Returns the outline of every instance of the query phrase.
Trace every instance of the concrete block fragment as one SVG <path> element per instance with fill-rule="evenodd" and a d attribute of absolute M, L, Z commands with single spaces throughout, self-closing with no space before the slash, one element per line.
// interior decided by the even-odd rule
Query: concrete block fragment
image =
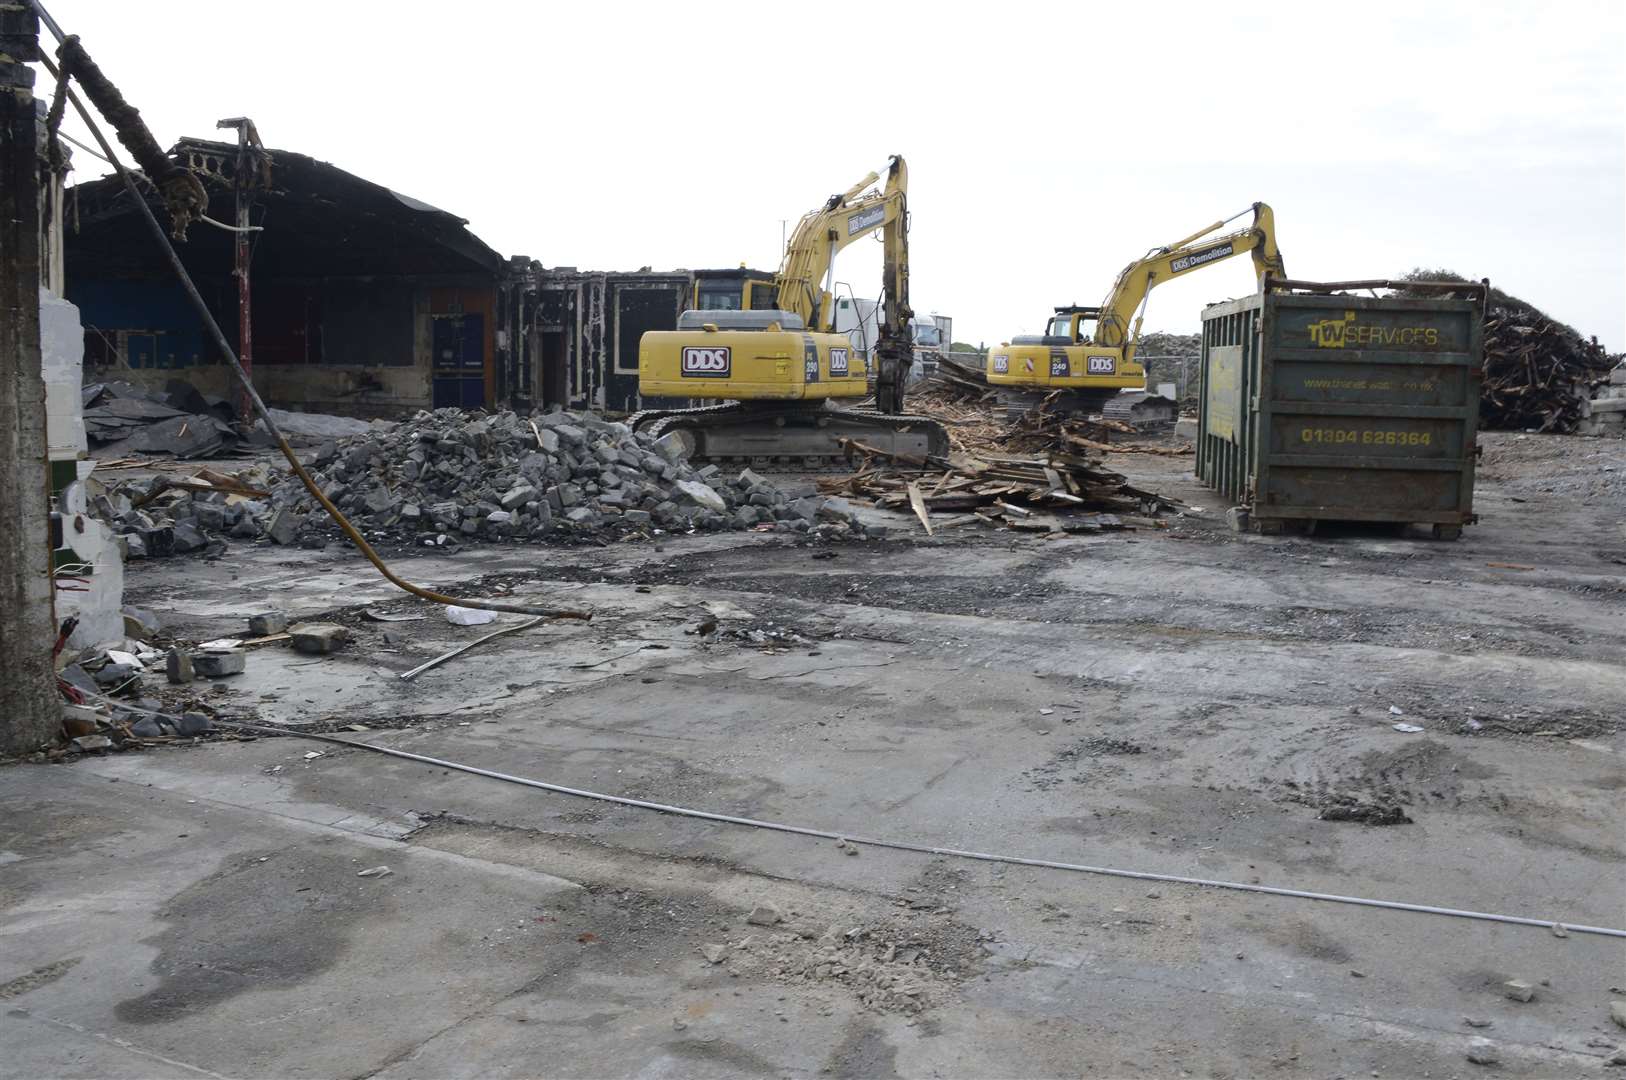
<path fill-rule="evenodd" d="M 188 684 L 194 681 L 195 676 L 194 667 L 191 656 L 186 650 L 178 648 L 170 648 L 166 655 L 166 677 L 171 684 L 180 685 Z"/>
<path fill-rule="evenodd" d="M 853 509 L 851 505 L 846 499 L 838 497 L 831 497 L 826 499 L 817 507 L 816 518 L 825 521 L 843 522 L 849 520 L 853 514 Z"/>
<path fill-rule="evenodd" d="M 262 637 L 284 632 L 288 627 L 288 620 L 285 613 L 278 611 L 271 611 L 251 616 L 248 621 L 248 631 L 251 636 Z"/>
<path fill-rule="evenodd" d="M 1536 995 L 1535 988 L 1531 983 L 1521 980 L 1509 980 L 1503 984 L 1504 996 L 1511 1000 L 1527 1003 L 1533 1001 Z"/>
<path fill-rule="evenodd" d="M 683 440 L 675 433 L 667 433 L 656 440 L 653 444 L 655 450 L 674 463 L 682 461 L 686 458 L 686 452 Z"/>
<path fill-rule="evenodd" d="M 514 488 L 501 498 L 501 507 L 505 510 L 512 511 L 537 498 L 537 491 L 532 487 L 527 485 Z"/>
<path fill-rule="evenodd" d="M 782 921 L 782 916 L 776 907 L 771 904 L 762 904 L 754 907 L 744 920 L 750 925 L 770 927 Z"/>
<path fill-rule="evenodd" d="M 246 655 L 240 648 L 229 650 L 211 650 L 195 654 L 192 659 L 195 674 L 211 678 L 218 678 L 242 673 L 246 667 Z"/>
<path fill-rule="evenodd" d="M 297 652 L 314 655 L 323 655 L 333 653 L 349 640 L 350 632 L 348 628 L 339 624 L 327 623 L 300 623 L 289 628 L 292 644 Z"/>
<path fill-rule="evenodd" d="M 266 528 L 266 534 L 274 543 L 285 546 L 294 543 L 304 520 L 302 516 L 285 508 L 275 511 Z"/>
<path fill-rule="evenodd" d="M 194 524 L 177 522 L 173 527 L 173 551 L 177 554 L 184 554 L 203 549 L 208 545 L 209 541 L 202 531 Z"/>
<path fill-rule="evenodd" d="M 726 503 L 720 494 L 710 486 L 698 481 L 680 480 L 674 485 L 674 489 L 704 509 L 719 513 L 726 509 Z"/>

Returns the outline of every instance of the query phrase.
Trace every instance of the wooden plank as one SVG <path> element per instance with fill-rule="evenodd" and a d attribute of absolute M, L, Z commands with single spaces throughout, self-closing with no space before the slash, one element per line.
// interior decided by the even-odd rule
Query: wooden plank
<path fill-rule="evenodd" d="M 918 486 L 914 481 L 909 481 L 908 486 L 908 496 L 915 513 L 921 522 L 928 536 L 933 536 L 932 526 L 926 506 Z"/>

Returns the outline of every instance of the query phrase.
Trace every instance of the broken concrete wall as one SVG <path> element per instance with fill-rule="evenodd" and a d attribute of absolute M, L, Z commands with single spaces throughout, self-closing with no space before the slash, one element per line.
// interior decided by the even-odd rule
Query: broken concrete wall
<path fill-rule="evenodd" d="M 673 330 L 691 295 L 693 276 L 689 271 L 582 272 L 569 267 L 535 271 L 535 308 L 529 328 L 535 401 L 541 404 L 623 413 L 637 410 L 645 404 L 638 395 L 638 339 L 649 330 Z"/>

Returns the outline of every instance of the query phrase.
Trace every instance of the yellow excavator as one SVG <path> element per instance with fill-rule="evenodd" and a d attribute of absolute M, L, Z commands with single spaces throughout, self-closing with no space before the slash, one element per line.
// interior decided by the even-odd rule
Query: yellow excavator
<path fill-rule="evenodd" d="M 746 279 L 737 305 L 732 298 L 680 314 L 677 330 L 645 332 L 639 346 L 639 396 L 725 400 L 693 408 L 645 409 L 628 418 L 634 428 L 656 436 L 675 435 L 694 459 L 823 465 L 844 453 L 839 440 L 851 439 L 888 452 L 922 456 L 948 453 L 947 430 L 928 418 L 903 415 L 904 392 L 913 355 L 908 296 L 907 168 L 901 155 L 890 158 L 883 189 L 875 171 L 800 219 L 772 285 Z M 884 270 L 874 373 L 845 333 L 835 333 L 834 258 L 845 246 L 879 231 L 882 237 Z M 867 398 L 873 391 L 878 412 L 837 407 L 836 400 Z"/>
<path fill-rule="evenodd" d="M 1249 228 L 1219 236 L 1211 236 L 1249 211 L 1245 210 L 1165 246 L 1154 248 L 1121 271 L 1100 307 L 1057 306 L 1044 335 L 1017 336 L 987 352 L 986 380 L 998 389 L 1007 404 L 1030 405 L 1059 390 L 1058 406 L 1072 411 L 1095 412 L 1124 389 L 1139 389 L 1145 386 L 1145 368 L 1135 357 L 1146 303 L 1153 288 L 1195 270 L 1250 251 L 1261 286 L 1268 277 L 1285 278 L 1284 263 L 1277 246 L 1272 209 L 1261 201 L 1252 204 L 1253 221 Z"/>

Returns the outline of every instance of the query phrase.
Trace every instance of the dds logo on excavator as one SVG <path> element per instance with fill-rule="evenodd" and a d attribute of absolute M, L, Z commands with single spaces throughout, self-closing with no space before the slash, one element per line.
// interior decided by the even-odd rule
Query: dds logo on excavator
<path fill-rule="evenodd" d="M 683 347 L 681 357 L 681 376 L 686 377 L 729 377 L 731 370 L 731 349 L 727 347 Z"/>
<path fill-rule="evenodd" d="M 849 373 L 849 354 L 847 349 L 838 347 L 830 349 L 830 373 L 832 377 L 846 377 Z"/>

